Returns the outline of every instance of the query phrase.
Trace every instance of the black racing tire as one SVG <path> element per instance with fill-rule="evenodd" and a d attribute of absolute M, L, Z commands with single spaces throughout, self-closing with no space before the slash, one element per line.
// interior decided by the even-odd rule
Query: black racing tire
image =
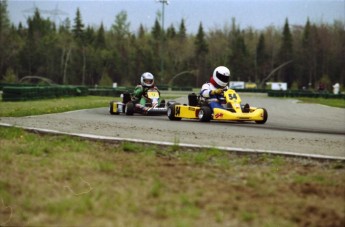
<path fill-rule="evenodd" d="M 166 102 L 163 98 L 163 100 L 161 100 L 159 107 L 160 108 L 164 108 L 166 106 Z"/>
<path fill-rule="evenodd" d="M 128 102 L 125 107 L 125 114 L 128 115 L 133 115 L 134 113 L 134 103 L 130 102 Z"/>
<path fill-rule="evenodd" d="M 176 101 L 168 101 L 166 105 L 168 107 L 174 104 L 176 104 Z"/>
<path fill-rule="evenodd" d="M 268 113 L 266 109 L 264 108 L 260 108 L 263 109 L 264 113 L 263 120 L 259 121 L 254 121 L 258 124 L 265 124 L 268 118 Z"/>
<path fill-rule="evenodd" d="M 114 112 L 113 105 L 115 102 L 116 101 L 111 101 L 109 105 L 110 105 L 109 111 L 111 115 L 119 115 L 119 113 L 118 112 Z"/>
<path fill-rule="evenodd" d="M 179 117 L 175 117 L 175 107 L 176 105 L 180 105 L 179 103 L 175 103 L 173 104 L 168 106 L 167 113 L 167 115 L 170 120 L 177 121 L 182 119 Z"/>
<path fill-rule="evenodd" d="M 209 122 L 212 118 L 212 111 L 210 107 L 208 106 L 202 106 L 199 111 L 198 116 L 200 122 Z"/>

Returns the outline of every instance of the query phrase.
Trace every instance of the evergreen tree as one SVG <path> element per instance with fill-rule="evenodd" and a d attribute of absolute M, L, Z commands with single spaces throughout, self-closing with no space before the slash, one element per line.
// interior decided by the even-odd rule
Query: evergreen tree
<path fill-rule="evenodd" d="M 162 32 L 162 30 L 159 22 L 158 19 L 156 19 L 153 27 L 151 31 L 152 37 L 155 39 L 153 40 L 160 41 Z"/>
<path fill-rule="evenodd" d="M 78 49 L 76 50 L 76 54 L 72 54 L 72 60 L 74 71 L 74 76 L 72 73 L 72 78 L 69 80 L 74 82 L 72 83 L 79 84 L 85 84 L 86 76 L 86 56 L 85 39 L 85 35 L 84 26 L 79 8 L 77 8 L 76 15 L 73 26 L 72 31 L 75 42 L 76 41 Z M 82 76 L 80 80 L 80 75 Z"/>
<path fill-rule="evenodd" d="M 96 37 L 94 29 L 90 26 L 87 26 L 87 27 L 85 31 L 84 37 L 84 41 L 86 45 L 90 45 L 94 43 L 95 37 Z"/>
<path fill-rule="evenodd" d="M 230 38 L 230 44 L 229 65 L 231 71 L 234 79 L 236 80 L 243 81 L 251 81 L 251 77 L 253 76 L 251 69 L 251 65 L 249 65 L 253 62 L 249 59 L 249 57 L 246 45 L 244 39 L 244 34 L 246 34 L 238 29 L 232 31 Z"/>
<path fill-rule="evenodd" d="M 333 25 L 330 29 L 330 34 L 331 42 L 329 42 L 333 45 L 329 49 L 329 50 L 331 57 L 329 58 L 330 64 L 330 72 L 329 74 L 333 85 L 335 83 L 340 83 L 345 85 L 345 66 L 344 62 L 345 56 L 345 24 L 340 21 L 335 21 Z"/>
<path fill-rule="evenodd" d="M 307 87 L 311 86 L 314 82 L 315 76 L 315 66 L 313 65 L 315 57 L 315 55 L 311 33 L 311 25 L 308 17 L 305 27 L 303 31 L 302 42 L 302 49 L 301 49 L 299 65 L 301 69 L 300 71 L 300 75 L 299 82 L 303 85 Z"/>
<path fill-rule="evenodd" d="M 195 48 L 195 58 L 194 56 L 196 63 L 197 75 L 197 86 L 200 86 L 202 82 L 200 81 L 204 81 L 208 79 L 209 73 L 207 73 L 207 71 L 206 56 L 209 50 L 208 45 L 206 41 L 205 35 L 202 24 L 200 22 L 197 34 L 195 38 L 194 44 Z"/>
<path fill-rule="evenodd" d="M 54 69 L 49 69 L 48 62 L 50 60 L 52 61 L 53 56 L 49 56 L 49 52 L 52 48 L 49 47 L 51 39 L 54 39 L 55 32 L 52 23 L 48 20 L 42 18 L 38 9 L 36 9 L 33 17 L 30 17 L 27 19 L 28 29 L 24 47 L 21 52 L 21 64 L 23 68 L 25 75 L 45 76 L 50 76 L 49 70 L 53 70 Z"/>
<path fill-rule="evenodd" d="M 203 56 L 207 54 L 208 52 L 208 45 L 205 38 L 205 34 L 203 28 L 202 23 L 200 23 L 199 26 L 197 34 L 195 40 L 194 44 L 195 46 L 195 56 Z"/>
<path fill-rule="evenodd" d="M 0 0 L 0 51 L 0 80 L 5 73 L 6 71 L 5 62 L 8 57 L 10 50 L 7 43 L 10 40 L 8 40 L 10 33 L 10 25 L 8 13 L 7 8 L 7 0 Z"/>
<path fill-rule="evenodd" d="M 98 48 L 102 48 L 102 49 L 106 47 L 105 32 L 104 27 L 102 22 L 101 25 L 97 32 L 97 33 L 94 43 L 95 43 L 95 47 Z"/>
<path fill-rule="evenodd" d="M 140 24 L 139 30 L 139 34 L 134 45 L 133 44 L 135 54 L 133 57 L 133 62 L 135 66 L 133 70 L 133 74 L 136 78 L 132 79 L 136 83 L 140 82 L 138 76 L 142 74 L 143 72 L 148 71 L 153 73 L 156 72 L 159 67 L 157 55 L 153 54 L 155 53 L 153 47 L 152 49 L 151 37 L 146 32 L 145 28 L 141 25 Z"/>
<path fill-rule="evenodd" d="M 294 60 L 293 51 L 293 41 L 289 26 L 288 19 L 286 19 L 285 24 L 283 30 L 282 39 L 282 43 L 280 48 L 279 53 L 280 64 L 284 64 L 290 62 Z M 292 64 L 287 64 L 287 65 L 283 67 L 280 71 L 279 81 L 287 82 L 289 87 L 290 87 L 294 80 L 294 69 Z"/>
<path fill-rule="evenodd" d="M 185 24 L 184 19 L 182 19 L 179 27 L 178 36 L 180 40 L 180 41 L 184 41 L 187 37 Z"/>
<path fill-rule="evenodd" d="M 2 37 L 5 33 L 9 31 L 10 25 L 9 17 L 7 9 L 7 0 L 0 0 L 0 42 L 2 38 Z"/>
<path fill-rule="evenodd" d="M 83 25 L 81 14 L 79 8 L 77 8 L 76 15 L 75 20 L 74 18 L 74 23 L 72 31 L 74 37 L 77 42 L 82 43 L 84 42 L 84 23 Z"/>
<path fill-rule="evenodd" d="M 258 82 L 260 81 L 261 82 L 265 76 L 266 75 L 268 74 L 269 66 L 269 57 L 267 53 L 265 42 L 265 37 L 263 33 L 261 33 L 259 37 L 259 40 L 256 49 L 256 76 L 257 74 L 255 81 Z"/>
<path fill-rule="evenodd" d="M 176 37 L 176 33 L 175 29 L 173 25 L 172 25 L 170 26 L 169 26 L 166 33 L 167 39 L 174 39 Z"/>
<path fill-rule="evenodd" d="M 155 75 L 157 79 L 161 80 L 162 75 L 164 70 L 164 65 L 163 40 L 163 31 L 159 22 L 157 18 L 156 19 L 154 25 L 151 30 L 151 34 L 150 47 L 152 49 L 153 53 L 153 58 L 152 67 L 154 72 L 160 72 L 159 75 Z"/>
<path fill-rule="evenodd" d="M 138 33 L 138 37 L 140 38 L 144 38 L 146 32 L 143 25 L 141 24 L 140 24 Z"/>

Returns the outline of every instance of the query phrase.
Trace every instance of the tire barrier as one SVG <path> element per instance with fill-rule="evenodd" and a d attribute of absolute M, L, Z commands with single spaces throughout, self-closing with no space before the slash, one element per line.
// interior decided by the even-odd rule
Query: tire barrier
<path fill-rule="evenodd" d="M 133 88 L 124 89 L 110 88 L 98 88 L 96 89 L 89 89 L 89 95 L 96 96 L 105 96 L 118 97 L 123 93 L 127 92 L 131 92 L 135 89 Z"/>
<path fill-rule="evenodd" d="M 336 94 L 325 92 L 321 92 L 303 91 L 269 91 L 267 92 L 269 97 L 287 97 L 291 98 L 296 97 L 317 98 L 323 98 L 330 99 L 328 98 L 337 99 L 345 99 L 345 94 Z"/>
<path fill-rule="evenodd" d="M 85 96 L 89 94 L 88 88 L 84 86 L 27 86 L 17 86 L 19 87 L 11 86 L 3 87 L 2 101 L 21 101 L 34 100 L 47 99 L 63 97 L 81 96 Z"/>
<path fill-rule="evenodd" d="M 91 95 L 96 96 L 107 96 L 116 97 L 120 95 L 125 92 L 129 92 L 133 91 L 134 87 L 124 87 L 110 88 L 108 87 L 92 88 L 85 86 L 61 85 L 44 86 L 40 85 L 39 86 L 35 86 L 24 84 L 0 84 L 0 87 L 3 91 L 2 97 L 2 101 L 19 101 L 34 100 L 54 98 L 64 97 L 81 96 Z M 319 98 L 326 98 L 345 99 L 345 94 L 335 94 L 327 92 L 300 91 L 296 90 L 281 91 L 261 89 L 236 89 L 237 92 L 266 93 L 267 93 L 269 97 L 287 97 L 292 98 L 296 97 Z M 174 91 L 191 91 L 194 90 L 190 87 L 175 87 L 171 89 Z M 167 88 L 163 86 L 161 90 L 165 90 Z"/>

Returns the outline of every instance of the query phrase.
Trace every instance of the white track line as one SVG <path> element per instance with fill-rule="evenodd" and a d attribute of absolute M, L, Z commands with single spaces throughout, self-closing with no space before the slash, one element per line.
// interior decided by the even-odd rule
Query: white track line
<path fill-rule="evenodd" d="M 122 141 L 138 143 L 142 143 L 159 145 L 170 146 L 175 146 L 191 148 L 203 148 L 216 149 L 241 153 L 256 154 L 268 154 L 289 156 L 309 158 L 318 159 L 341 160 L 345 161 L 345 157 L 333 156 L 322 155 L 314 154 L 300 153 L 283 151 L 279 151 L 256 149 L 245 148 L 229 147 L 218 146 L 202 145 L 182 143 L 165 142 L 159 141 L 152 141 L 139 139 L 127 138 L 116 137 L 95 135 L 91 134 L 77 133 L 70 133 L 54 130 L 39 128 L 18 126 L 10 124 L 4 123 L 0 123 L 0 126 L 21 128 L 26 130 L 39 132 L 42 133 L 52 134 L 67 135 L 96 140 L 109 141 L 117 141 L 121 142 Z"/>

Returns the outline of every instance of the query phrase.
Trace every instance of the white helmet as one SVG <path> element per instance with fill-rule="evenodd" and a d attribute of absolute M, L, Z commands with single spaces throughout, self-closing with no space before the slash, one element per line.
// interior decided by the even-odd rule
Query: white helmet
<path fill-rule="evenodd" d="M 230 71 L 227 67 L 223 66 L 219 66 L 214 70 L 213 75 L 212 77 L 214 81 L 218 86 L 223 87 L 227 86 L 228 83 L 230 79 Z"/>
<path fill-rule="evenodd" d="M 141 77 L 141 85 L 145 87 L 149 87 L 153 86 L 154 82 L 154 77 L 150 72 L 146 72 L 142 74 Z"/>

